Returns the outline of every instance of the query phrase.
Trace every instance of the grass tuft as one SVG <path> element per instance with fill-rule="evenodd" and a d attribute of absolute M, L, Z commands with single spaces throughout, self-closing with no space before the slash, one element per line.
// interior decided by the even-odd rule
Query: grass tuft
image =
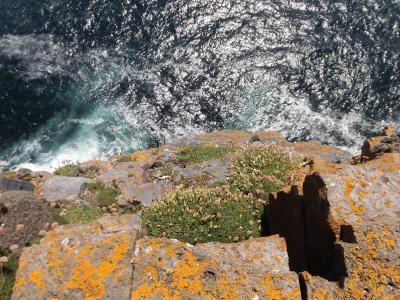
<path fill-rule="evenodd" d="M 18 267 L 18 261 L 17 257 L 8 251 L 0 248 L 0 257 L 5 256 L 8 258 L 8 262 L 3 264 L 0 263 L 0 300 L 7 300 L 11 298 L 13 288 L 15 281 L 16 274 Z"/>
<path fill-rule="evenodd" d="M 90 222 L 97 219 L 102 216 L 102 214 L 100 210 L 96 208 L 91 207 L 87 205 L 77 205 L 79 206 L 74 206 L 68 209 L 64 216 L 61 217 L 63 222 L 59 224 L 81 224 Z"/>
<path fill-rule="evenodd" d="M 205 145 L 197 145 L 193 146 L 189 146 L 185 147 L 179 152 L 175 155 L 180 159 L 186 160 L 190 163 L 198 164 L 209 160 L 218 159 L 222 158 L 234 150 L 232 147 L 221 147 Z"/>
<path fill-rule="evenodd" d="M 243 194 L 238 192 L 234 193 L 221 188 L 222 189 L 198 189 L 179 191 L 166 197 L 163 201 L 148 209 L 143 210 L 141 214 L 143 221 L 149 235 L 156 237 L 164 237 L 173 238 L 193 244 L 214 241 L 227 243 L 240 241 L 253 237 L 258 237 L 261 233 L 261 227 L 260 222 L 263 209 L 253 196 Z"/>
<path fill-rule="evenodd" d="M 96 199 L 99 206 L 100 207 L 109 207 L 116 203 L 117 201 L 118 192 L 115 189 L 103 186 L 97 191 L 96 195 Z"/>

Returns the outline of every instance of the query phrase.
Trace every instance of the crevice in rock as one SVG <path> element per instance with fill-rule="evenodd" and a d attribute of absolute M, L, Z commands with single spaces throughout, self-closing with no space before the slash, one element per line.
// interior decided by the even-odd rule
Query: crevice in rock
<path fill-rule="evenodd" d="M 298 273 L 299 285 L 300 286 L 301 298 L 303 300 L 307 300 L 308 298 L 308 292 L 307 288 L 306 281 L 303 274 L 302 273 Z"/>
<path fill-rule="evenodd" d="M 330 281 L 338 282 L 341 286 L 347 273 L 345 264 L 343 248 L 338 242 L 339 237 L 335 233 L 332 220 L 330 220 L 330 206 L 327 196 L 327 188 L 321 177 L 317 174 L 306 176 L 303 185 L 303 195 L 300 194 L 297 186 L 292 186 L 289 192 L 281 191 L 275 195 L 271 194 L 269 199 L 269 203 L 265 207 L 263 224 L 264 234 L 269 235 L 278 234 L 284 238 L 286 242 L 289 259 L 289 265 L 291 271 L 300 272 L 306 271 L 314 276 L 319 276 Z M 350 225 L 342 225 L 340 228 L 340 240 L 355 243 L 356 241 L 354 234 L 353 229 Z M 307 291 L 302 289 L 303 299 L 306 299 Z M 299 283 L 304 286 L 304 280 Z"/>

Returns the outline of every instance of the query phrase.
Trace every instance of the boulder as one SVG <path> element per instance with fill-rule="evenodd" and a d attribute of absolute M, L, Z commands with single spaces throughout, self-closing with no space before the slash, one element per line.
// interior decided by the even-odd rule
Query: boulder
<path fill-rule="evenodd" d="M 11 191 L 0 194 L 0 224 L 3 224 L 0 228 L 0 247 L 8 248 L 12 245 L 18 245 L 21 247 L 32 242 L 34 238 L 38 237 L 40 231 L 44 229 L 46 224 L 51 223 L 54 221 L 53 215 L 47 205 L 41 200 L 35 197 L 31 192 L 19 191 Z"/>
<path fill-rule="evenodd" d="M 0 192 L 15 191 L 32 191 L 36 188 L 35 187 L 31 182 L 22 180 L 11 179 L 6 177 L 0 176 Z"/>
<path fill-rule="evenodd" d="M 12 299 L 129 299 L 132 268 L 131 260 L 135 242 L 142 234 L 141 225 L 137 217 L 133 215 L 124 215 L 120 217 L 104 217 L 90 224 L 60 226 L 49 232 L 42 240 L 40 244 L 24 249 L 21 256 Z"/>
<path fill-rule="evenodd" d="M 89 179 L 81 177 L 54 176 L 45 181 L 42 187 L 43 195 L 46 199 L 48 201 L 67 202 L 71 201 L 77 197 L 80 197 L 85 190 L 87 184 Z"/>
<path fill-rule="evenodd" d="M 400 135 L 396 135 L 393 130 L 387 129 L 382 133 L 383 135 L 370 138 L 365 141 L 362 147 L 361 152 L 361 161 L 365 161 L 373 159 L 386 153 L 400 153 Z"/>

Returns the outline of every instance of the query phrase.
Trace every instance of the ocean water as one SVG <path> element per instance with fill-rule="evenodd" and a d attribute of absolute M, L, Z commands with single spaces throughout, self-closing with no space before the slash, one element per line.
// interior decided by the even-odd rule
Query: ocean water
<path fill-rule="evenodd" d="M 400 97 L 400 1 L 394 0 L 112 0 L 0 0 L 0 164 L 12 167 L 27 166 L 33 169 L 51 169 L 66 163 L 101 158 L 158 144 L 181 134 L 227 128 L 280 130 L 289 140 L 316 140 L 356 152 L 363 140 L 389 122 L 399 127 Z"/>

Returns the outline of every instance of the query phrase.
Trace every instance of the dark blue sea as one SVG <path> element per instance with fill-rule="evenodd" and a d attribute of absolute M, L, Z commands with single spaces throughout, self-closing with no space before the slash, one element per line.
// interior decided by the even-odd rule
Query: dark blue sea
<path fill-rule="evenodd" d="M 153 0 L 0 0 L 0 164 L 11 167 L 24 166 L 39 169 L 57 167 L 63 163 L 110 157 L 116 154 L 155 145 L 189 132 L 201 132 L 227 128 L 280 130 L 289 140 L 316 140 L 356 152 L 363 140 L 389 121 L 399 127 L 400 97 L 400 2 L 396 0 Z"/>

